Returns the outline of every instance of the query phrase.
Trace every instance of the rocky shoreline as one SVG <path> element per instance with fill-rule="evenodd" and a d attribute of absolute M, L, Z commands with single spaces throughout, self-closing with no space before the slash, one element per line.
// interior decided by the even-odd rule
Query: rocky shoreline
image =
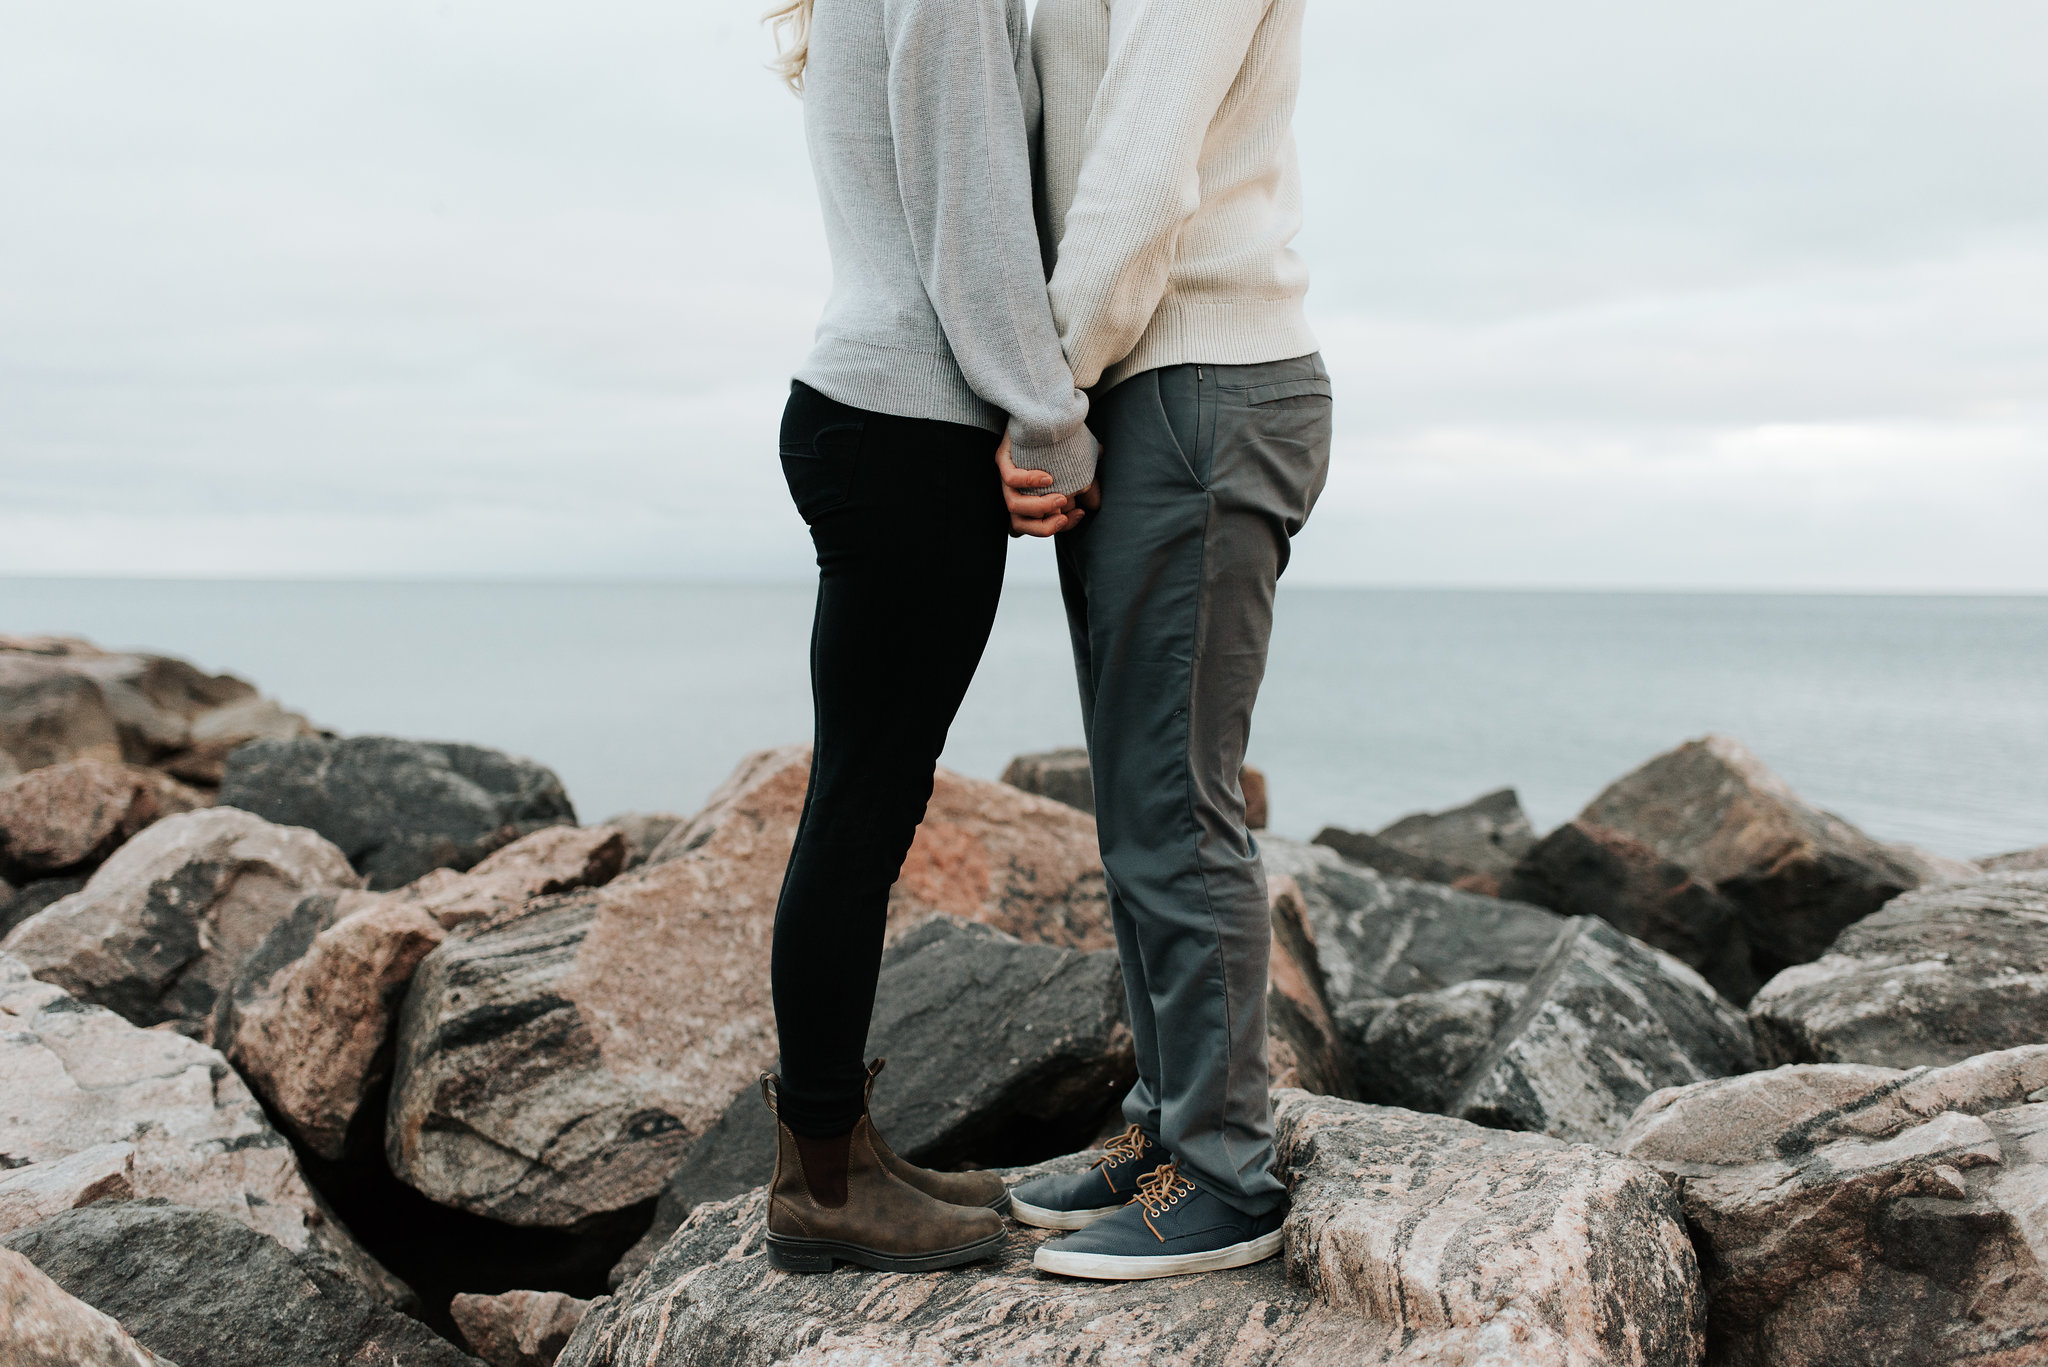
<path fill-rule="evenodd" d="M 1807 803 L 1733 739 L 1691 740 L 1615 781 L 1565 826 L 1538 833 L 1509 789 L 1369 832 L 1327 828 L 1310 843 L 1262 833 L 1275 925 L 1271 1046 L 1280 1152 L 1293 1195 L 1284 1262 L 1203 1278 L 1119 1286 L 1063 1282 L 1031 1271 L 1029 1233 L 999 1262 L 933 1277 L 779 1275 L 761 1257 L 759 1209 L 769 1150 L 754 1078 L 775 1060 L 766 966 L 775 895 L 809 772 L 803 745 L 749 755 L 698 813 L 626 813 L 586 827 L 551 770 L 477 745 L 329 734 L 240 680 L 69 639 L 0 638 L 0 1361 L 46 1364 L 572 1364 L 576 1367 L 805 1362 L 1580 1364 L 2035 1363 L 2048 1351 L 2048 847 L 1970 863 L 1881 842 Z M 1083 756 L 1021 755 L 998 784 L 943 772 L 895 890 L 871 1050 L 893 1060 L 875 1089 L 876 1118 L 905 1156 L 933 1165 L 1017 1169 L 1082 1162 L 1134 1074 Z"/>

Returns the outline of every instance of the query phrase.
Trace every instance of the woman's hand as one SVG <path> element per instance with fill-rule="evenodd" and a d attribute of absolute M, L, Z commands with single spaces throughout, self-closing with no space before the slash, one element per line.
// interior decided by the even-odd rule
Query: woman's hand
<path fill-rule="evenodd" d="M 1067 495 L 1037 493 L 1053 483 L 1053 476 L 1046 471 L 1018 469 L 1011 460 L 1011 441 L 1006 433 L 999 447 L 996 456 L 1013 535 L 1052 536 L 1079 524 L 1085 514 L 1074 498 Z"/>

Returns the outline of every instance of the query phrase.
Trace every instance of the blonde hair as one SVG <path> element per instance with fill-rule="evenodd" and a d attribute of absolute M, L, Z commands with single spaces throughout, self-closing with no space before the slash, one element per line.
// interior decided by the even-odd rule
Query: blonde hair
<path fill-rule="evenodd" d="M 782 77 L 794 93 L 802 95 L 803 77 L 807 61 L 814 0 L 788 0 L 788 2 L 764 15 L 763 22 L 774 25 L 778 55 L 769 67 Z M 785 33 L 789 39 L 785 47 Z"/>

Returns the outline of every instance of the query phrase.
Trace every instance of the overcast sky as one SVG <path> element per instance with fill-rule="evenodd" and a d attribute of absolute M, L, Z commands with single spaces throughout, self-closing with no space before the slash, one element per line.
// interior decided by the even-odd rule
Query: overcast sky
<path fill-rule="evenodd" d="M 0 0 L 0 574 L 804 576 L 808 548 L 782 488 L 772 442 L 788 374 L 803 356 L 829 279 L 795 102 L 766 74 L 757 0 L 350 0 L 282 5 L 210 0 Z M 1290 574 L 1325 583 L 2048 590 L 2048 9 L 2040 0 L 1564 0 L 1539 7 L 1502 0 L 1312 0 L 1299 131 L 1309 204 L 1310 311 L 1339 387 L 1336 469 Z"/>

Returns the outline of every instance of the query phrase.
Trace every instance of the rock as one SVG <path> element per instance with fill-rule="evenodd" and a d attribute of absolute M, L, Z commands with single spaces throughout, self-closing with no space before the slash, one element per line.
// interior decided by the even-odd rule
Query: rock
<path fill-rule="evenodd" d="M 230 1058 L 290 1128 L 318 1155 L 339 1160 L 348 1150 L 352 1125 L 363 1104 L 390 1072 L 392 1035 L 403 996 L 419 963 L 444 940 L 447 929 L 511 912 L 537 897 L 603 884 L 616 875 L 625 860 L 625 841 L 619 831 L 551 827 L 520 839 L 463 874 L 439 869 L 391 894 L 347 893 L 309 919 L 310 902 L 247 963 L 236 984 L 230 1022 L 220 1032 Z"/>
<path fill-rule="evenodd" d="M 260 995 L 238 1007 L 227 1054 L 259 1094 L 269 1101 L 283 1123 L 321 1157 L 337 1160 L 345 1156 L 350 1128 L 367 1096 L 389 1075 L 391 1027 L 418 964 L 446 937 L 441 925 L 416 906 L 379 899 L 319 932 L 306 954 L 264 984 Z"/>
<path fill-rule="evenodd" d="M 1137 1078 L 1117 956 L 1112 950 L 1082 951 L 1027 944 L 977 924 L 935 918 L 909 931 L 886 950 L 868 1042 L 870 1055 L 893 1061 L 873 1088 L 872 1115 L 892 1147 L 909 1160 L 933 1167 L 991 1166 L 1078 1148 L 1099 1130 Z M 697 1205 L 742 1194 L 772 1177 L 775 1143 L 774 1121 L 752 1082 L 740 1089 L 716 1123 L 697 1140 L 663 1190 L 652 1227 L 613 1273 L 614 1285 L 642 1267 Z"/>
<path fill-rule="evenodd" d="M 249 741 L 318 735 L 311 723 L 258 694 L 252 685 L 231 676 L 211 676 L 174 657 L 107 651 L 77 639 L 0 637 L 0 752 L 10 753 L 13 768 L 26 771 L 83 757 L 145 764 L 202 787 L 217 786 L 226 754 Z"/>
<path fill-rule="evenodd" d="M 1080 746 L 1016 756 L 1006 767 L 1000 781 L 1023 791 L 1048 798 L 1093 815 L 1095 808 L 1088 751 Z"/>
<path fill-rule="evenodd" d="M 2038 847 L 1985 858 L 1977 862 L 1983 870 L 1989 872 L 2019 872 L 2048 870 L 2048 844 Z"/>
<path fill-rule="evenodd" d="M 0 1243 L 26 1257 L 68 1293 L 118 1319 L 140 1343 L 186 1367 L 330 1367 L 474 1367 L 476 1362 L 418 1322 L 365 1295 L 357 1285 L 219 1213 L 151 1202 L 127 1202 L 74 1210 L 1 1238 Z"/>
<path fill-rule="evenodd" d="M 1480 1131 L 1455 1120 L 1292 1093 L 1276 1095 L 1279 1162 L 1291 1177 L 1293 1207 L 1285 1227 L 1288 1277 L 1337 1312 L 1372 1319 L 1408 1351 L 1401 1361 L 1513 1363 L 1698 1363 L 1706 1299 L 1677 1203 L 1655 1172 L 1637 1163 L 1535 1136 Z M 1433 1335 L 1445 1341 L 1437 1355 L 1424 1348 Z"/>
<path fill-rule="evenodd" d="M 0 1359 L 10 1367 L 175 1367 L 140 1346 L 116 1321 L 69 1295 L 17 1252 L 0 1248 Z"/>
<path fill-rule="evenodd" d="M 575 813 L 558 777 L 541 765 L 478 746 L 371 736 L 335 740 L 315 738 L 253 743 L 231 754 L 219 800 L 279 823 L 313 829 L 341 848 L 375 891 L 400 887 L 440 867 L 466 871 L 493 852 L 542 827 L 575 824 Z"/>
<path fill-rule="evenodd" d="M 126 1172 L 131 1190 L 139 1198 L 159 1197 L 223 1214 L 349 1276 L 394 1305 L 410 1295 L 363 1251 L 308 1187 L 286 1140 L 270 1126 L 256 1100 L 221 1054 L 172 1031 L 140 1029 L 109 1011 L 81 1003 L 53 985 L 35 980 L 21 963 L 0 954 L 0 1167 L 24 1172 L 118 1144 L 133 1148 Z"/>
<path fill-rule="evenodd" d="M 1292 876 L 1300 887 L 1316 941 L 1326 996 L 1338 1025 L 1349 1039 L 1361 1040 L 1373 1016 L 1393 998 L 1435 990 L 1473 979 L 1524 981 L 1542 965 L 1556 941 L 1564 919 L 1541 907 L 1472 894 L 1431 883 L 1386 877 L 1347 861 L 1330 849 L 1262 833 L 1259 842 L 1268 877 Z"/>
<path fill-rule="evenodd" d="M 1240 781 L 1245 803 L 1245 823 L 1248 829 L 1256 831 L 1266 827 L 1269 819 L 1269 788 L 1265 772 L 1248 765 L 1241 766 Z"/>
<path fill-rule="evenodd" d="M 625 834 L 614 829 L 555 826 L 536 831 L 497 851 L 465 873 L 439 868 L 389 895 L 421 910 L 446 929 L 508 913 L 538 897 L 600 886 L 614 879 L 626 865 L 628 850 Z"/>
<path fill-rule="evenodd" d="M 18 774 L 84 757 L 117 764 L 123 757 L 121 733 L 98 685 L 56 661 L 8 651 L 0 639 L 0 754 L 7 755 L 7 768 Z"/>
<path fill-rule="evenodd" d="M 1016 756 L 1005 769 L 999 781 L 1022 790 L 1094 815 L 1095 803 L 1088 752 L 1078 746 Z M 1249 830 L 1263 830 L 1269 819 L 1268 785 L 1264 772 L 1248 765 L 1241 767 L 1240 782 L 1245 804 L 1245 821 Z"/>
<path fill-rule="evenodd" d="M 1318 1094 L 1355 1096 L 1357 1092 L 1345 1046 L 1323 990 L 1319 954 L 1301 888 L 1292 878 L 1280 874 L 1269 881 L 1269 899 L 1272 911 L 1273 940 L 1267 1008 L 1270 1077 L 1273 1087 L 1297 1087 Z"/>
<path fill-rule="evenodd" d="M 1738 906 L 1713 887 L 1641 841 L 1617 831 L 1575 821 L 1559 827 L 1526 852 L 1502 882 L 1499 895 L 1572 915 L 1596 915 L 1626 934 L 1669 953 L 1692 966 L 1731 1002 L 1746 1003 L 1758 987 Z"/>
<path fill-rule="evenodd" d="M 132 1171 L 135 1147 L 127 1143 L 108 1143 L 44 1162 L 32 1162 L 13 1169 L 0 1169 L 0 1235 L 28 1226 L 52 1215 L 99 1201 L 128 1199 L 134 1196 Z"/>
<path fill-rule="evenodd" d="M 466 1342 L 490 1367 L 551 1367 L 592 1303 L 557 1292 L 514 1291 L 493 1295 L 455 1295 L 450 1311 Z"/>
<path fill-rule="evenodd" d="M 1374 1014 L 1350 1054 L 1360 1096 L 1366 1101 L 1440 1114 L 1452 1108 L 1463 1080 L 1472 1072 L 1524 997 L 1524 987 L 1517 984 L 1479 978 L 1436 991 L 1400 997 Z"/>
<path fill-rule="evenodd" d="M 685 1150 L 776 1057 L 767 963 L 774 908 L 808 781 L 807 746 L 751 755 L 692 821 L 670 835 L 644 866 L 599 888 L 539 900 L 517 913 L 457 931 L 422 963 L 402 1013 L 386 1147 L 394 1172 L 437 1201 L 519 1224 L 564 1225 L 655 1197 Z M 892 936 L 942 913 L 980 922 L 1032 942 L 1079 948 L 1107 947 L 1112 941 L 1092 820 L 1048 800 L 940 771 L 930 806 L 890 899 Z"/>
<path fill-rule="evenodd" d="M 1441 812 L 1411 814 L 1378 831 L 1376 839 L 1419 858 L 1434 861 L 1455 871 L 1457 876 L 1504 874 L 1536 843 L 1536 836 L 1513 788 L 1506 788 L 1481 796 L 1464 805 Z"/>
<path fill-rule="evenodd" d="M 1501 1128 L 1537 1132 L 1568 1140 L 1612 1147 L 1640 1101 L 1660 1088 L 1750 1071 L 1757 1066 L 1746 1020 L 1691 969 L 1667 954 L 1629 938 L 1595 917 L 1568 921 L 1545 965 L 1531 978 L 1520 1004 L 1465 1080 L 1451 1109 L 1460 1117 Z"/>
<path fill-rule="evenodd" d="M 121 847 L 93 876 L 84 888 L 13 928 L 0 949 L 81 999 L 110 1007 L 140 1025 L 170 1024 L 197 1038 L 212 1040 L 217 999 L 230 988 L 244 961 L 308 894 L 357 887 L 360 881 L 338 849 L 308 830 L 276 826 L 244 811 L 223 807 L 166 817 Z"/>
<path fill-rule="evenodd" d="M 0 938 L 49 906 L 83 889 L 89 879 L 84 874 L 33 881 L 14 891 L 10 897 L 0 890 Z"/>
<path fill-rule="evenodd" d="M 2018 1363 L 2038 1361 L 2048 1349 L 2048 1269 L 2038 1221 L 2048 1194 L 2048 1105 L 2026 1103 L 2048 1085 L 2048 1046 L 1982 1055 L 1942 1069 L 1904 1072 L 1861 1065 L 1796 1066 L 1659 1092 L 1644 1102 L 1622 1139 L 1625 1152 L 1663 1171 L 1677 1190 L 1698 1245 L 1711 1303 L 1709 1330 L 1717 1361 L 1775 1367 L 1847 1363 Z"/>
<path fill-rule="evenodd" d="M 1873 1064 L 1896 1068 L 1943 1065 L 2002 1049 L 2048 1040 L 2048 871 L 1982 875 L 1978 881 L 1905 894 L 1846 930 L 1822 959 L 1785 970 L 1770 981 L 1752 1003 L 1750 1016 L 1760 1051 L 1769 1063 L 1828 1062 Z"/>
<path fill-rule="evenodd" d="M 601 823 L 602 827 L 620 831 L 626 846 L 626 868 L 635 868 L 642 864 L 668 835 L 688 821 L 688 817 L 670 812 L 625 812 L 613 816 Z"/>
<path fill-rule="evenodd" d="M 1388 843 L 1369 833 L 1349 830 L 1334 826 L 1324 826 L 1310 843 L 1332 849 L 1349 861 L 1360 864 L 1388 877 L 1451 884 L 1461 876 L 1459 871 L 1438 860 L 1415 855 Z"/>
<path fill-rule="evenodd" d="M 1738 907 L 1758 978 L 1766 979 L 1791 964 L 1812 961 L 1846 928 L 1899 894 L 1948 875 L 1917 852 L 1878 843 L 1841 818 L 1809 806 L 1737 740 L 1710 735 L 1655 758 L 1607 788 L 1585 808 L 1578 820 L 1635 838 L 1715 888 Z"/>
<path fill-rule="evenodd" d="M 854 1271 L 828 1277 L 781 1276 L 767 1269 L 761 1242 L 763 1192 L 701 1208 L 641 1275 L 592 1308 L 558 1362 L 564 1367 L 736 1367 L 811 1359 L 881 1364 L 995 1362 L 1022 1367 L 1155 1361 L 1191 1366 L 1385 1364 L 1438 1367 L 1698 1364 L 1703 1307 L 1698 1274 L 1673 1197 L 1654 1172 L 1633 1162 L 1532 1136 L 1491 1133 L 1458 1122 L 1284 1091 L 1276 1094 L 1277 1144 L 1295 1201 L 1286 1226 L 1286 1257 L 1248 1268 L 1151 1282 L 1090 1282 L 1035 1275 L 1028 1259 L 1044 1233 L 1019 1229 L 1002 1258 L 951 1276 L 898 1280 Z"/>
<path fill-rule="evenodd" d="M 0 789 L 0 869 L 19 881 L 90 872 L 123 842 L 160 817 L 207 806 L 205 796 L 152 769 L 85 758 L 36 769 Z"/>

